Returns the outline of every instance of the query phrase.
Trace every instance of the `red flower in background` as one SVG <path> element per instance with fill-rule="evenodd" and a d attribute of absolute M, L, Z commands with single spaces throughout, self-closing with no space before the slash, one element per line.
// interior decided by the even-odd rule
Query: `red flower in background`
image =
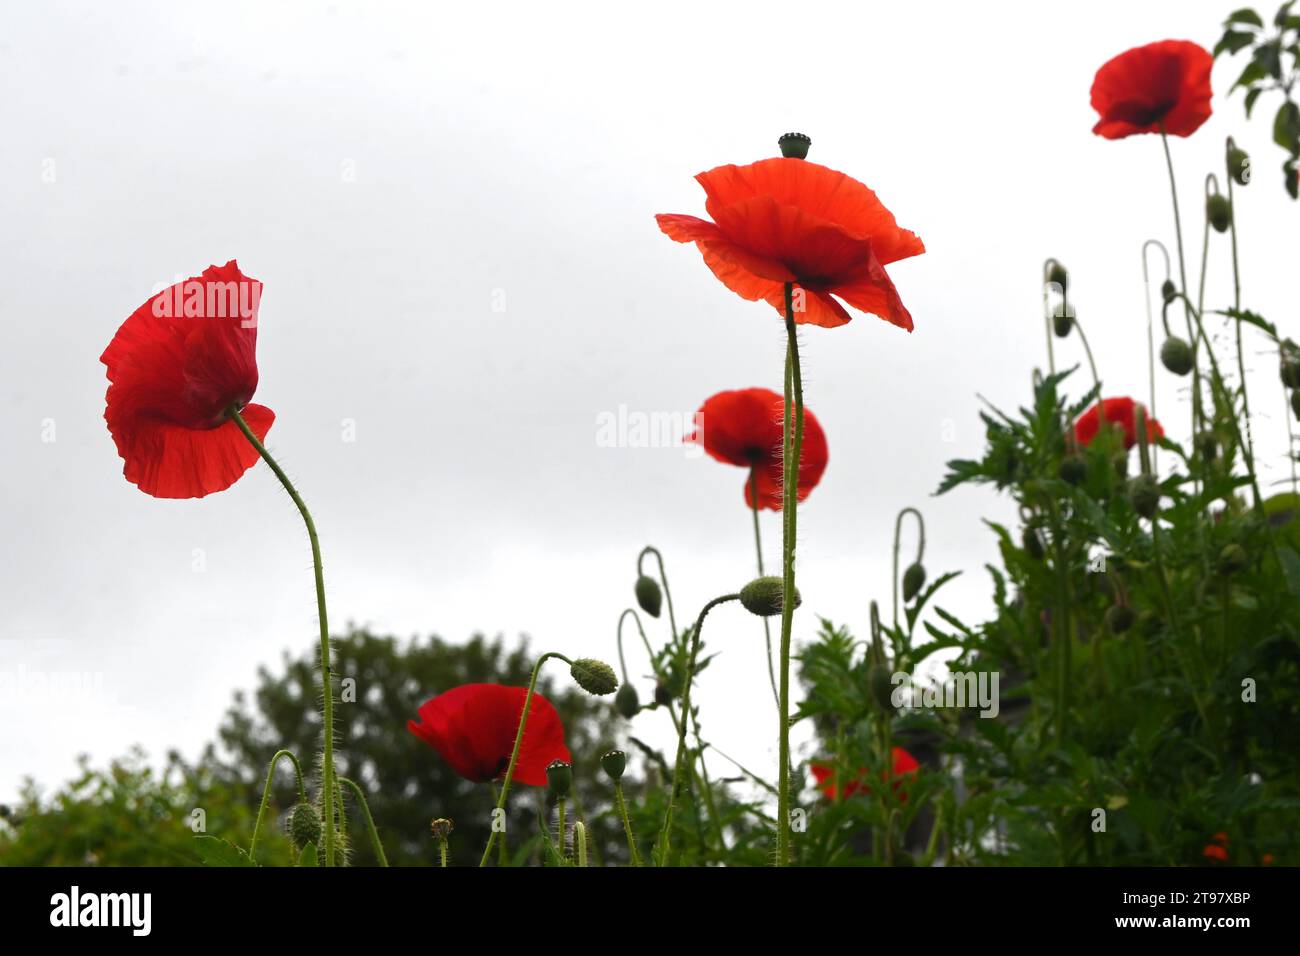
<path fill-rule="evenodd" d="M 507 769 L 527 695 L 527 688 L 492 684 L 468 684 L 453 688 L 425 702 L 419 709 L 419 720 L 408 721 L 408 730 L 434 748 L 460 776 L 475 782 L 487 782 L 501 777 Z M 572 763 L 571 755 L 564 741 L 564 727 L 554 707 L 545 697 L 535 693 L 531 702 L 527 725 L 513 779 L 517 782 L 535 786 L 547 785 L 546 766 L 556 760 Z"/>
<path fill-rule="evenodd" d="M 746 166 L 724 165 L 695 176 L 706 192 L 705 207 L 713 222 L 688 215 L 660 214 L 656 218 L 662 232 L 678 242 L 695 242 L 711 271 L 730 289 L 749 301 L 766 300 L 784 315 L 784 283 L 791 282 L 804 291 L 802 312 L 796 312 L 796 321 L 830 328 L 847 323 L 852 317 L 832 295 L 855 307 L 910 331 L 914 325 L 883 265 L 925 252 L 922 241 L 912 232 L 899 228 L 893 216 L 868 187 L 842 173 L 800 158 L 770 158 Z"/>
<path fill-rule="evenodd" d="M 900 802 L 908 801 L 904 780 L 896 779 L 916 774 L 920 765 L 911 754 L 901 747 L 892 747 L 893 764 L 892 775 L 881 775 L 884 780 L 894 778 L 893 789 Z M 835 771 L 831 765 L 812 761 L 810 767 L 818 788 L 829 798 L 833 800 L 841 794 L 835 782 Z M 870 795 L 871 791 L 870 786 L 862 782 L 866 770 L 860 770 L 857 776 L 842 787 L 842 795 L 847 798 L 858 792 Z"/>
<path fill-rule="evenodd" d="M 1101 117 L 1092 131 L 1110 140 L 1137 134 L 1163 132 L 1184 138 L 1196 131 L 1211 115 L 1211 71 L 1214 58 L 1204 48 L 1190 41 L 1166 40 L 1126 51 L 1104 64 L 1097 73 L 1091 89 L 1091 104 Z"/>
<path fill-rule="evenodd" d="M 242 274 L 234 260 L 154 295 L 127 318 L 101 356 L 109 380 L 104 417 L 124 464 L 124 476 L 144 492 L 159 498 L 197 498 L 229 488 L 260 456 L 228 415 L 231 407 L 239 408 L 251 430 L 262 441 L 274 421 L 274 413 L 262 406 L 246 404 L 254 393 L 259 379 L 255 358 L 257 314 L 262 284 Z"/>
<path fill-rule="evenodd" d="M 1138 442 L 1136 422 L 1136 410 L 1140 405 L 1128 397 L 1107 398 L 1099 405 L 1094 403 L 1077 420 L 1074 427 L 1076 440 L 1083 446 L 1089 445 L 1098 432 L 1102 413 L 1107 422 L 1119 425 L 1123 429 L 1125 450 L 1130 449 Z M 1149 441 L 1164 435 L 1163 428 L 1157 420 L 1147 417 L 1147 432 Z"/>
<path fill-rule="evenodd" d="M 1203 854 L 1206 858 L 1222 862 L 1228 862 L 1228 852 L 1227 847 L 1229 842 L 1227 834 L 1221 831 L 1215 834 L 1212 838 L 1212 843 L 1206 846 L 1203 850 Z"/>
<path fill-rule="evenodd" d="M 697 414 L 698 429 L 687 437 L 688 441 L 700 443 L 709 454 L 719 461 L 751 469 L 753 480 L 745 483 L 745 499 L 750 508 L 755 507 L 753 491 L 757 490 L 757 507 L 778 511 L 782 510 L 782 463 L 784 398 L 780 395 L 763 387 L 719 392 L 706 400 Z M 828 452 L 825 435 L 815 416 L 805 407 L 798 485 L 798 500 L 802 502 L 819 482 L 827 464 Z"/>

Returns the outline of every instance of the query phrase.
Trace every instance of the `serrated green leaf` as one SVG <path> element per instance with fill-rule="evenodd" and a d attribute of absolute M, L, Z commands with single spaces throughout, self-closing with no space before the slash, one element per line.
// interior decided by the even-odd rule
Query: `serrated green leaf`
<path fill-rule="evenodd" d="M 208 835 L 196 835 L 195 840 L 196 851 L 207 867 L 252 867 L 254 863 L 243 850 L 227 840 Z"/>

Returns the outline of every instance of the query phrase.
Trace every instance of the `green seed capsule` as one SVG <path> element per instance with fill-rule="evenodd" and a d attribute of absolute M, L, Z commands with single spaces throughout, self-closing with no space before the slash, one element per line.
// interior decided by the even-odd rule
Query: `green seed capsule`
<path fill-rule="evenodd" d="M 627 756 L 625 752 L 620 750 L 614 750 L 608 752 L 601 757 L 601 766 L 605 773 L 614 781 L 621 780 L 626 768 Z"/>
<path fill-rule="evenodd" d="M 1153 476 L 1147 475 L 1139 475 L 1129 482 L 1129 498 L 1135 510 L 1141 517 L 1149 519 L 1155 515 L 1159 506 L 1160 492 L 1158 484 Z"/>
<path fill-rule="evenodd" d="M 546 767 L 546 772 L 548 787 L 552 795 L 556 797 L 567 797 L 572 789 L 572 765 L 561 760 L 555 760 Z"/>
<path fill-rule="evenodd" d="M 1160 351 L 1161 362 L 1167 370 L 1179 376 L 1185 376 L 1192 370 L 1193 360 L 1191 348 L 1185 340 L 1175 336 L 1167 339 L 1163 344 Z"/>
<path fill-rule="evenodd" d="M 625 682 L 619 688 L 615 697 L 615 708 L 625 719 L 630 719 L 636 715 L 640 708 L 638 694 L 634 685 Z"/>

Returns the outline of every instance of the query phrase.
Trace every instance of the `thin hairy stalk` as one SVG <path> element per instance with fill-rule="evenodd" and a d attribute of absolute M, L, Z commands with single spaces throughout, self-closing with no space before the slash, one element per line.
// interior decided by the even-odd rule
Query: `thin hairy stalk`
<path fill-rule="evenodd" d="M 289 759 L 292 763 L 295 771 L 299 793 L 300 802 L 307 802 L 306 792 L 303 773 L 300 763 L 294 754 L 287 750 L 280 750 L 273 755 L 270 762 L 260 805 L 256 816 L 248 853 L 249 858 L 255 861 L 255 854 L 258 837 L 263 818 L 268 806 L 275 768 L 281 757 Z"/>
<path fill-rule="evenodd" d="M 661 554 L 655 547 L 647 546 L 642 551 L 638 557 L 637 567 L 640 574 L 644 557 L 648 554 L 652 554 L 655 558 L 658 565 L 660 579 L 663 589 L 668 610 L 670 626 L 674 640 L 676 640 L 678 634 L 670 588 L 666 578 L 663 559 Z"/>
<path fill-rule="evenodd" d="M 368 803 L 362 790 L 356 782 L 346 777 L 339 777 L 339 784 L 351 790 L 362 812 L 375 854 L 380 866 L 387 867 L 389 864 L 376 828 Z"/>
<path fill-rule="evenodd" d="M 627 811 L 625 798 L 621 781 L 615 781 L 614 788 L 616 808 L 621 819 L 629 847 L 630 859 L 634 867 L 642 867 L 643 863 L 638 850 L 629 816 Z"/>
<path fill-rule="evenodd" d="M 757 560 L 758 577 L 765 575 L 761 542 L 756 469 L 751 469 L 749 482 L 752 517 Z M 774 702 L 779 709 L 780 703 L 772 652 L 772 638 L 769 621 L 765 616 L 762 620 L 765 636 L 766 659 Z"/>
<path fill-rule="evenodd" d="M 892 564 L 893 627 L 896 632 L 899 628 L 898 616 L 899 596 L 899 558 L 901 538 L 901 527 L 903 518 L 910 513 L 915 517 L 918 527 L 918 549 L 914 564 L 923 561 L 925 542 L 925 528 L 923 516 L 916 508 L 908 506 L 900 510 L 896 517 L 893 541 Z"/>

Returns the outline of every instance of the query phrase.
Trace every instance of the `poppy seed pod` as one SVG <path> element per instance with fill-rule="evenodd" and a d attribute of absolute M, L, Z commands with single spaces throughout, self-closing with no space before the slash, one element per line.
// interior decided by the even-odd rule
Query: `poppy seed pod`
<path fill-rule="evenodd" d="M 915 562 L 905 570 L 902 582 L 902 594 L 904 602 L 909 602 L 919 594 L 926 580 L 926 572 L 924 568 L 919 562 Z"/>
<path fill-rule="evenodd" d="M 1046 277 L 1048 282 L 1059 286 L 1064 294 L 1068 286 L 1068 272 L 1066 268 L 1058 262 L 1053 262 L 1049 268 Z"/>
<path fill-rule="evenodd" d="M 1070 315 L 1063 312 L 1054 316 L 1053 321 L 1054 332 L 1058 338 L 1064 338 L 1068 336 L 1073 326 L 1074 318 Z"/>
<path fill-rule="evenodd" d="M 1162 300 L 1166 303 L 1172 302 L 1177 295 L 1178 290 L 1172 280 L 1167 279 L 1162 283 L 1161 290 Z"/>
<path fill-rule="evenodd" d="M 1072 454 L 1064 457 L 1058 469 L 1058 477 L 1069 484 L 1078 485 L 1086 478 L 1087 470 L 1086 464 L 1080 456 Z"/>
<path fill-rule="evenodd" d="M 1211 194 L 1206 201 L 1206 215 L 1210 224 L 1217 232 L 1222 233 L 1226 232 L 1231 224 L 1232 218 L 1232 205 L 1225 195 L 1217 194 Z"/>
<path fill-rule="evenodd" d="M 744 586 L 739 593 L 739 601 L 749 612 L 762 617 L 768 617 L 782 614 L 783 606 L 784 586 L 782 578 L 773 576 L 763 576 L 755 579 Z M 794 608 L 800 606 L 801 598 L 797 588 L 794 592 Z"/>
<path fill-rule="evenodd" d="M 1243 150 L 1233 145 L 1227 151 L 1227 168 L 1234 182 L 1242 186 L 1248 185 L 1250 181 L 1250 162 L 1248 154 Z"/>
<path fill-rule="evenodd" d="M 1134 612 L 1129 607 L 1121 605 L 1113 605 L 1107 609 L 1105 616 L 1105 622 L 1110 632 L 1114 634 L 1123 633 L 1130 629 L 1134 622 L 1135 618 Z"/>
<path fill-rule="evenodd" d="M 551 794 L 558 798 L 567 797 L 572 789 L 572 765 L 557 759 L 547 766 L 546 773 L 548 788 Z"/>
<path fill-rule="evenodd" d="M 440 841 L 446 841 L 449 837 L 454 828 L 453 821 L 447 818 L 434 818 L 430 824 L 432 836 Z"/>
<path fill-rule="evenodd" d="M 615 697 L 615 708 L 624 718 L 631 719 L 639 710 L 639 696 L 634 686 L 629 683 L 624 683 L 619 688 Z"/>
<path fill-rule="evenodd" d="M 589 658 L 581 658 L 572 662 L 570 672 L 572 677 L 577 684 L 589 693 L 598 696 L 608 695 L 615 692 L 619 685 L 617 677 L 612 667 L 605 662 Z"/>
<path fill-rule="evenodd" d="M 642 610 L 653 617 L 658 618 L 660 614 L 662 603 L 662 592 L 657 582 L 648 576 L 640 575 L 635 584 L 635 593 L 638 604 Z"/>
<path fill-rule="evenodd" d="M 655 702 L 660 706 L 668 706 L 673 701 L 673 693 L 667 684 L 663 680 L 656 681 L 654 696 Z"/>
<path fill-rule="evenodd" d="M 1193 366 L 1193 360 L 1190 345 L 1184 340 L 1176 336 L 1172 336 L 1163 343 L 1160 352 L 1161 362 L 1167 370 L 1179 376 L 1185 376 L 1190 372 Z"/>
<path fill-rule="evenodd" d="M 300 849 L 308 844 L 319 845 L 322 833 L 322 822 L 320 814 L 313 805 L 304 802 L 296 805 L 293 810 L 289 820 L 289 831 L 291 839 L 295 847 Z"/>
<path fill-rule="evenodd" d="M 627 757 L 625 752 L 620 750 L 613 750 L 604 754 L 600 761 L 602 769 L 613 781 L 620 781 L 626 769 Z"/>
<path fill-rule="evenodd" d="M 1217 567 L 1220 573 L 1225 576 L 1231 575 L 1244 568 L 1248 562 L 1248 556 L 1245 551 L 1240 545 L 1233 543 L 1225 546 L 1218 555 Z"/>
<path fill-rule="evenodd" d="M 787 158 L 806 159 L 811 145 L 811 139 L 805 133 L 785 133 L 777 140 L 783 157 Z"/>
<path fill-rule="evenodd" d="M 1141 517 L 1149 519 L 1155 515 L 1159 505 L 1160 493 L 1159 486 L 1154 477 L 1150 475 L 1139 475 L 1129 482 L 1129 498 L 1135 510 Z"/>
<path fill-rule="evenodd" d="M 892 713 L 894 709 L 892 698 L 893 685 L 892 676 L 886 667 L 880 664 L 872 664 L 868 671 L 868 685 L 871 696 L 877 705 L 886 713 Z"/>
<path fill-rule="evenodd" d="M 1039 561 L 1043 559 L 1045 555 L 1045 547 L 1042 538 L 1037 529 L 1030 527 L 1026 527 L 1023 532 L 1022 537 L 1022 542 L 1024 549 L 1034 560 Z"/>

